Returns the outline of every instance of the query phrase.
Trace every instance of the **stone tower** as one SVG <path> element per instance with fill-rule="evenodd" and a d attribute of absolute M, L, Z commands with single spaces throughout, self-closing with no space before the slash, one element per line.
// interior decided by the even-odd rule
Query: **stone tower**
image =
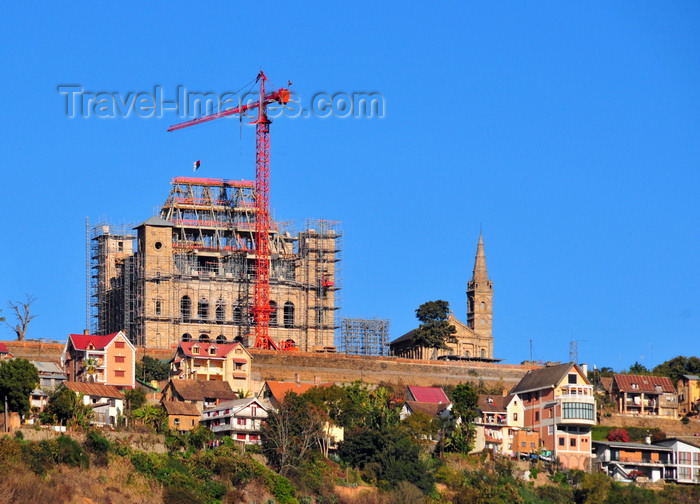
<path fill-rule="evenodd" d="M 475 260 L 472 279 L 468 282 L 467 295 L 467 326 L 481 337 L 491 339 L 492 337 L 492 316 L 493 284 L 489 279 L 488 274 L 482 234 L 480 233 Z"/>

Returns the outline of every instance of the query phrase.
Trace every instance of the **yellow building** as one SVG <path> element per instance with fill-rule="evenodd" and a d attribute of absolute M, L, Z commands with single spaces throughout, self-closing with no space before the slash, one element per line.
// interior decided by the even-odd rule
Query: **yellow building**
<path fill-rule="evenodd" d="M 460 322 L 451 312 L 447 321 L 456 328 L 456 333 L 445 341 L 447 348 L 443 349 L 434 349 L 417 346 L 413 342 L 414 330 L 408 332 L 390 343 L 390 354 L 398 357 L 423 360 L 446 359 L 477 360 L 490 362 L 494 361 L 493 352 L 492 322 L 493 316 L 493 284 L 488 276 L 483 238 L 480 233 L 472 278 L 468 283 L 467 290 L 467 323 Z"/>
<path fill-rule="evenodd" d="M 694 375 L 684 375 L 676 382 L 676 387 L 678 395 L 679 407 L 679 415 L 686 415 L 694 411 L 694 409 L 700 405 L 700 376 Z"/>
<path fill-rule="evenodd" d="M 246 392 L 250 391 L 250 384 L 251 354 L 239 343 L 222 344 L 194 342 L 180 342 L 171 363 L 171 379 L 178 379 L 212 381 L 227 381 L 233 390 Z"/>

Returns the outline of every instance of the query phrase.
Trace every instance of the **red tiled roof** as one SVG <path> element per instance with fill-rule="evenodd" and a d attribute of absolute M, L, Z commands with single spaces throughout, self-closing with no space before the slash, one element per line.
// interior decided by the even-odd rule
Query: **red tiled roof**
<path fill-rule="evenodd" d="M 234 363 L 245 364 L 248 362 L 246 359 L 238 358 L 234 358 L 233 361 Z"/>
<path fill-rule="evenodd" d="M 106 397 L 123 399 L 124 395 L 117 387 L 109 385 L 78 382 L 64 382 L 64 385 L 71 390 L 78 393 L 93 397 Z"/>
<path fill-rule="evenodd" d="M 219 400 L 232 400 L 238 397 L 237 393 L 232 390 L 230 384 L 225 381 L 184 380 L 180 379 L 175 379 L 170 382 L 174 390 L 185 400 L 192 400 L 201 401 L 210 398 L 215 398 Z"/>
<path fill-rule="evenodd" d="M 68 338 L 72 341 L 74 348 L 82 350 L 86 350 L 91 342 L 97 350 L 102 350 L 120 333 L 118 332 L 107 335 L 96 335 L 74 334 L 70 334 Z"/>
<path fill-rule="evenodd" d="M 234 349 L 240 345 L 240 343 L 220 344 L 215 343 L 193 342 L 180 342 L 179 346 L 185 355 L 195 358 L 216 358 L 223 359 Z M 200 349 L 200 353 L 196 354 L 192 353 L 192 349 L 196 344 Z M 215 354 L 210 354 L 209 352 L 211 347 L 215 347 Z"/>
<path fill-rule="evenodd" d="M 416 402 L 437 403 L 443 403 L 448 404 L 450 401 L 441 387 L 430 387 L 408 386 L 408 389 L 412 397 Z"/>
<path fill-rule="evenodd" d="M 659 393 L 656 387 L 659 386 L 662 393 L 676 393 L 675 389 L 669 377 L 634 375 L 630 375 L 616 374 L 614 379 L 618 389 L 623 392 L 632 392 Z M 636 388 L 631 385 L 636 383 Z"/>
<path fill-rule="evenodd" d="M 6 346 L 5 343 L 1 342 L 0 343 L 0 353 L 9 353 L 9 351 Z"/>

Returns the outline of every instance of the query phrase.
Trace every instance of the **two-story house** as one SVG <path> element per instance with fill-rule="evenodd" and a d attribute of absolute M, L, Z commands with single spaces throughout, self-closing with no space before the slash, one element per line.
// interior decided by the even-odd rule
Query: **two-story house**
<path fill-rule="evenodd" d="M 529 371 L 510 392 L 520 397 L 524 409 L 523 427 L 536 432 L 539 437 L 541 450 L 552 453 L 559 461 L 564 468 L 573 469 L 588 470 L 591 457 L 591 427 L 595 424 L 596 408 L 592 386 L 579 366 L 574 363 L 565 363 Z"/>
<path fill-rule="evenodd" d="M 99 426 L 105 426 L 116 427 L 119 417 L 124 414 L 124 394 L 115 386 L 93 383 L 74 382 L 68 381 L 63 385 L 80 397 L 83 403 L 91 407 L 93 413 L 91 424 Z"/>
<path fill-rule="evenodd" d="M 650 481 L 664 480 L 687 484 L 700 484 L 700 446 L 677 438 L 668 438 L 649 443 L 632 443 L 601 441 L 594 441 L 594 467 L 603 470 L 616 479 L 626 481 L 643 479 Z"/>
<path fill-rule="evenodd" d="M 476 430 L 474 452 L 487 450 L 511 457 L 515 452 L 520 452 L 519 448 L 514 442 L 515 432 L 522 429 L 524 425 L 524 410 L 522 402 L 517 395 L 510 395 L 505 396 L 493 395 L 480 395 L 478 399 L 479 416 L 474 423 Z"/>
<path fill-rule="evenodd" d="M 621 481 L 644 480 L 654 482 L 667 479 L 671 474 L 670 467 L 673 457 L 673 450 L 669 447 L 652 444 L 606 441 L 593 441 L 593 468 L 605 472 L 614 479 Z"/>
<path fill-rule="evenodd" d="M 61 359 L 69 381 L 110 385 L 121 388 L 135 388 L 135 349 L 133 345 L 122 331 L 107 335 L 89 335 L 87 331 L 83 334 L 69 334 Z"/>
<path fill-rule="evenodd" d="M 195 405 L 200 414 L 205 409 L 214 407 L 223 402 L 237 399 L 238 395 L 226 381 L 178 380 L 172 380 L 164 387 L 162 397 L 162 402 L 186 402 Z"/>
<path fill-rule="evenodd" d="M 682 416 L 694 412 L 696 407 L 700 406 L 700 376 L 694 375 L 682 375 L 680 379 L 676 381 L 676 387 L 678 394 L 679 411 L 677 412 Z"/>
<path fill-rule="evenodd" d="M 665 416 L 677 419 L 678 411 L 678 397 L 669 377 L 622 374 L 616 374 L 613 379 L 612 392 L 612 398 L 617 406 L 619 413 L 635 415 L 648 415 Z"/>
<path fill-rule="evenodd" d="M 177 379 L 211 381 L 227 381 L 233 390 L 240 390 L 244 393 L 250 391 L 250 380 L 251 356 L 244 346 L 237 342 L 228 344 L 199 342 L 180 342 L 171 363 L 171 379 Z"/>
<path fill-rule="evenodd" d="M 256 398 L 247 398 L 223 402 L 214 408 L 204 410 L 201 416 L 200 423 L 208 428 L 218 437 L 229 435 L 235 440 L 248 444 L 260 444 L 260 431 L 263 424 L 268 415 L 267 409 L 262 402 Z"/>

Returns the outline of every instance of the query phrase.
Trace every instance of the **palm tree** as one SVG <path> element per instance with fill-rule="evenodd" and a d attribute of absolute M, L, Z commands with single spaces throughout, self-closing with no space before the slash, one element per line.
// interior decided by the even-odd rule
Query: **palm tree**
<path fill-rule="evenodd" d="M 95 381 L 94 375 L 97 371 L 97 367 L 101 364 L 98 358 L 90 357 L 83 360 L 82 365 L 84 371 L 88 373 L 88 377 L 87 382 L 90 383 L 94 383 Z"/>

